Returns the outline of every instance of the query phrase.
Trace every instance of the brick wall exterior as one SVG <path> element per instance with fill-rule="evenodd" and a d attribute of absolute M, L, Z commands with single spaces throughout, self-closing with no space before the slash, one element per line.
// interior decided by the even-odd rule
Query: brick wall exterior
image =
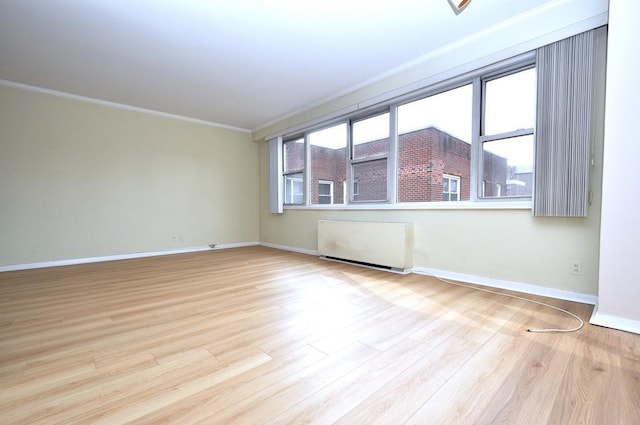
<path fill-rule="evenodd" d="M 400 135 L 398 141 L 398 161 L 397 190 L 398 202 L 417 202 L 442 201 L 443 181 L 443 174 L 447 174 L 460 177 L 460 200 L 470 200 L 470 177 L 471 145 L 435 128 L 431 127 Z"/>
<path fill-rule="evenodd" d="M 460 177 L 460 200 L 470 200 L 470 183 L 471 145 L 436 128 L 430 127 L 399 135 L 398 143 L 397 193 L 398 202 L 419 202 L 442 201 L 443 179 L 444 174 Z M 336 149 L 311 145 L 311 204 L 318 204 L 318 186 L 319 180 L 333 181 L 334 203 L 343 203 L 343 183 L 346 178 L 347 156 L 346 148 Z M 380 200 L 386 199 L 387 185 L 386 160 L 357 164 L 354 168 L 354 179 L 358 185 L 358 194 L 353 196 L 355 201 Z M 507 159 L 485 151 L 483 166 L 485 179 L 491 183 L 486 184 L 487 196 L 496 196 L 496 186 L 501 184 L 503 197 L 508 192 L 527 191 L 523 187 L 507 186 L 507 179 L 518 179 L 526 181 L 527 176 L 516 174 L 514 170 L 507 166 Z M 388 138 L 357 145 L 357 156 L 361 158 L 388 150 Z M 285 170 L 295 169 L 299 164 L 299 155 L 292 154 L 287 156 L 292 162 L 285 164 Z M 302 145 L 296 144 L 288 153 L 293 153 L 293 149 L 303 149 Z"/>

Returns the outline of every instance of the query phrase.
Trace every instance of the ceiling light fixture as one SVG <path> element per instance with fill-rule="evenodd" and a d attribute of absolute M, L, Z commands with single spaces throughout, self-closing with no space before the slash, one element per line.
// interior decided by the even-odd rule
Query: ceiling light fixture
<path fill-rule="evenodd" d="M 448 1 L 454 12 L 457 16 L 459 14 L 467 7 L 471 0 L 448 0 Z"/>

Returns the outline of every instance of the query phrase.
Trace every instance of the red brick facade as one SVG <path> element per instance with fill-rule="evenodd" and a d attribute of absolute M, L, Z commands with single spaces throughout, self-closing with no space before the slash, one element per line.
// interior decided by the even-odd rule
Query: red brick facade
<path fill-rule="evenodd" d="M 397 202 L 427 202 L 443 200 L 443 175 L 459 177 L 459 200 L 470 200 L 471 145 L 436 128 L 428 127 L 400 135 L 398 141 Z M 333 182 L 333 203 L 344 203 L 343 185 L 346 179 L 347 153 L 345 148 L 335 149 L 313 145 L 310 147 L 311 159 L 311 204 L 318 204 L 318 189 L 320 180 Z M 354 201 L 374 201 L 387 199 L 387 168 L 386 159 L 356 164 L 353 170 L 353 177 L 357 192 L 353 197 Z M 485 186 L 485 196 L 505 195 L 515 189 L 520 191 L 528 189 L 507 187 L 508 178 L 514 178 L 515 170 L 510 170 L 505 158 L 485 152 L 483 161 Z M 356 145 L 357 158 L 363 158 L 383 152 L 388 151 L 388 138 Z M 299 152 L 293 152 L 298 149 L 304 149 L 303 144 L 296 144 L 287 149 L 285 170 L 301 169 Z"/>

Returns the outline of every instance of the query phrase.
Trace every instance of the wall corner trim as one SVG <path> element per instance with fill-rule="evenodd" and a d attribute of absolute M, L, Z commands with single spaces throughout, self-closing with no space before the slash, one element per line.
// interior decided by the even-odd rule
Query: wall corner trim
<path fill-rule="evenodd" d="M 602 313 L 598 309 L 597 304 L 594 308 L 593 313 L 589 321 L 590 324 L 610 328 L 633 333 L 640 334 L 640 321 L 623 318 L 620 317 Z"/>

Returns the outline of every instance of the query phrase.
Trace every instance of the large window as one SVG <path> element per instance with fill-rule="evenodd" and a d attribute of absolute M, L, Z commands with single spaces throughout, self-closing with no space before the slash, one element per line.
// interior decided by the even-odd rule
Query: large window
<path fill-rule="evenodd" d="M 378 106 L 324 127 L 311 129 L 299 137 L 285 138 L 284 147 L 285 202 L 289 204 L 396 203 L 478 201 L 486 199 L 528 199 L 532 196 L 534 132 L 536 97 L 536 75 L 533 55 L 526 55 L 505 65 L 497 65 L 424 90 L 421 94 L 403 96 L 383 107 Z"/>

